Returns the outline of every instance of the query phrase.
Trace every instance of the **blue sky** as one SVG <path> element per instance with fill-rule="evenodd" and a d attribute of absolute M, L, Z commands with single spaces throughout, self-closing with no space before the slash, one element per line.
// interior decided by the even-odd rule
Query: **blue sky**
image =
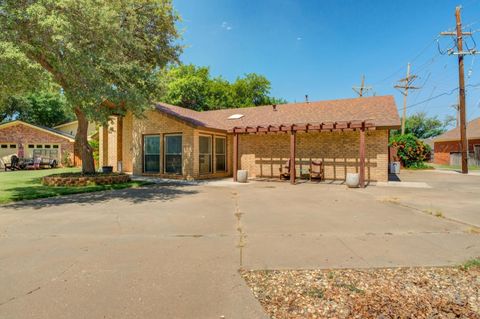
<path fill-rule="evenodd" d="M 415 83 L 423 89 L 410 92 L 407 105 L 409 114 L 420 111 L 443 118 L 448 114 L 456 115 L 451 105 L 457 102 L 457 91 L 424 103 L 420 102 L 450 91 L 458 87 L 457 57 L 439 54 L 436 41 L 438 33 L 455 27 L 455 5 L 462 4 L 462 23 L 473 30 L 479 30 L 474 36 L 480 47 L 480 0 L 466 0 L 462 2 L 443 0 L 401 1 L 333 0 L 329 1 L 291 0 L 174 0 L 175 7 L 183 19 L 179 26 L 183 31 L 182 44 L 186 46 L 181 58 L 182 62 L 210 67 L 212 74 L 231 80 L 246 73 L 254 72 L 265 75 L 272 83 L 272 95 L 284 98 L 291 102 L 304 100 L 304 95 L 308 94 L 311 100 L 320 100 L 355 97 L 351 87 L 360 84 L 361 75 L 365 74 L 367 84 L 372 85 L 377 95 L 394 94 L 399 110 L 403 105 L 403 97 L 393 86 L 397 80 L 405 76 L 407 63 L 412 62 L 412 72 L 419 76 Z M 480 84 L 480 54 L 475 59 L 470 56 L 465 58 L 466 83 L 472 85 Z M 480 116 L 480 86 L 469 88 L 467 92 L 467 115 L 469 119 Z M 439 44 L 443 48 L 451 47 L 451 38 L 442 37 Z"/>

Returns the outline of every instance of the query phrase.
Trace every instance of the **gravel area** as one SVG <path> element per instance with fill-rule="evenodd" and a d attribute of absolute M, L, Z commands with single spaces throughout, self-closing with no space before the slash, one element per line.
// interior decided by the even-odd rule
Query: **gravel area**
<path fill-rule="evenodd" d="M 272 318 L 373 318 L 377 319 L 404 318 L 466 318 L 471 319 L 480 318 L 480 266 L 467 269 L 456 267 L 449 268 L 401 268 L 349 270 L 351 269 L 332 270 L 241 271 L 241 274 L 258 300 Z"/>

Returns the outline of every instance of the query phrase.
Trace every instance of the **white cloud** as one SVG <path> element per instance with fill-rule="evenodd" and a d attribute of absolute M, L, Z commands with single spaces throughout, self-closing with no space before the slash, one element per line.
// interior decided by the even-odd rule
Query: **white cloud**
<path fill-rule="evenodd" d="M 232 26 L 226 21 L 223 21 L 221 25 L 221 29 L 222 28 L 228 31 L 232 30 Z"/>
<path fill-rule="evenodd" d="M 302 37 L 297 37 L 297 40 L 300 41 L 302 40 Z"/>

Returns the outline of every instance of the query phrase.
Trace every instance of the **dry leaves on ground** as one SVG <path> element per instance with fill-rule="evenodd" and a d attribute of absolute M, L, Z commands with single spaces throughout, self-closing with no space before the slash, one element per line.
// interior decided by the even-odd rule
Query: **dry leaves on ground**
<path fill-rule="evenodd" d="M 355 270 L 310 270 L 288 271 L 241 271 L 242 275 L 257 298 L 271 317 L 276 319 L 291 318 L 369 318 L 382 319 L 413 318 L 418 319 L 457 318 L 480 319 L 480 268 L 463 269 L 451 267 L 452 268 L 406 268 Z"/>

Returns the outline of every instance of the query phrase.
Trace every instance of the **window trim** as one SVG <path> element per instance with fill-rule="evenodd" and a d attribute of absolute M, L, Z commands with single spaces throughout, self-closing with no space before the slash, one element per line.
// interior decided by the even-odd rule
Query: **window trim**
<path fill-rule="evenodd" d="M 214 162 L 215 169 L 215 173 L 218 172 L 224 173 L 228 172 L 228 168 L 227 153 L 228 155 L 227 148 L 227 136 L 221 135 L 215 135 L 214 138 L 215 145 L 214 152 L 215 159 Z M 217 157 L 216 140 L 218 139 L 223 139 L 224 143 L 224 153 L 218 155 L 223 155 L 225 159 L 225 166 L 224 170 L 217 170 Z"/>
<path fill-rule="evenodd" d="M 180 136 L 182 145 L 181 146 L 181 153 L 179 154 L 181 157 L 181 171 L 180 173 L 176 173 L 166 172 L 166 165 L 163 165 L 162 170 L 163 174 L 176 175 L 182 176 L 183 174 L 183 133 L 179 132 L 177 133 L 164 133 L 163 136 L 163 146 L 161 150 L 163 154 L 163 163 L 166 163 L 166 158 L 167 154 L 166 149 L 167 151 L 167 145 L 166 141 L 167 137 L 174 136 Z M 168 154 L 171 155 L 179 155 L 177 154 Z"/>
<path fill-rule="evenodd" d="M 198 163 L 198 169 L 199 175 L 206 175 L 213 174 L 215 171 L 213 166 L 214 164 L 213 155 L 214 157 L 214 144 L 213 146 L 214 139 L 214 135 L 212 134 L 199 134 L 198 141 L 198 159 L 197 157 Z M 201 137 L 205 137 L 210 139 L 210 171 L 208 172 L 201 172 L 200 165 L 200 156 L 205 154 L 204 153 L 200 153 L 200 139 Z"/>
<path fill-rule="evenodd" d="M 154 133 L 152 134 L 142 134 L 142 173 L 145 174 L 161 174 L 162 170 L 162 146 L 163 148 L 162 139 L 162 134 L 158 133 Z M 146 172 L 145 169 L 145 138 L 148 137 L 153 137 L 159 137 L 160 147 L 159 154 L 159 168 L 158 172 Z"/>

